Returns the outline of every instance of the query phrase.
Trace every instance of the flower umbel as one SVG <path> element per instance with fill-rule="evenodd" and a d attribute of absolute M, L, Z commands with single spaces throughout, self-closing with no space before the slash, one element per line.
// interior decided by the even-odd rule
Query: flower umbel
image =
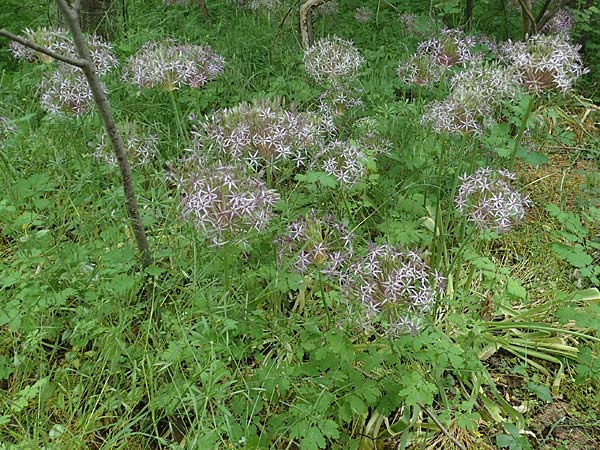
<path fill-rule="evenodd" d="M 352 42 L 338 37 L 333 37 L 325 39 L 321 39 L 305 51 L 304 56 L 304 62 L 306 70 L 311 77 L 319 83 L 324 83 L 328 82 L 334 84 L 344 83 L 356 75 L 364 60 Z"/>
<path fill-rule="evenodd" d="M 389 245 L 370 245 L 367 255 L 361 258 L 350 267 L 345 277 L 345 286 L 347 294 L 350 298 L 357 299 L 364 305 L 366 314 L 366 324 L 369 329 L 377 329 L 376 322 L 379 318 L 386 325 L 387 331 L 394 335 L 419 332 L 424 315 L 433 307 L 438 296 L 443 295 L 445 279 L 437 271 L 433 271 L 416 252 L 408 251 Z"/>
<path fill-rule="evenodd" d="M 327 214 L 319 217 L 313 209 L 306 217 L 299 216 L 296 220 L 288 224 L 284 233 L 274 241 L 278 249 L 278 262 L 280 266 L 288 263 L 296 270 L 302 274 L 309 272 L 314 269 L 325 275 L 339 277 L 345 264 L 352 256 L 352 235 L 344 224 L 340 223 L 333 215 Z"/>
<path fill-rule="evenodd" d="M 368 164 L 373 155 L 370 155 L 356 144 L 349 141 L 333 141 L 316 154 L 311 166 L 312 170 L 319 170 L 335 177 L 339 183 L 348 187 L 353 186 L 365 178 L 368 173 Z"/>
<path fill-rule="evenodd" d="M 209 167 L 202 167 L 202 160 L 187 159 L 181 162 L 183 174 L 175 174 L 172 178 L 177 180 L 181 189 L 180 209 L 184 218 L 192 222 L 216 245 L 224 245 L 232 240 L 243 240 L 245 234 L 251 230 L 262 230 L 271 220 L 273 207 L 280 197 L 274 190 L 267 189 L 266 185 L 260 180 L 248 175 L 243 166 L 222 164 L 218 163 Z M 191 170 L 190 163 L 197 163 L 198 170 Z"/>
<path fill-rule="evenodd" d="M 277 102 L 261 101 L 253 104 L 243 103 L 233 108 L 219 111 L 198 124 L 192 133 L 193 137 L 192 143 L 194 151 L 205 153 L 215 151 L 217 157 L 230 161 L 242 161 L 257 172 L 266 167 L 275 170 L 300 168 L 305 166 L 318 147 L 324 145 L 326 134 L 320 118 L 316 114 L 297 112 L 294 108 L 285 111 Z"/>
<path fill-rule="evenodd" d="M 577 78 L 589 72 L 583 65 L 579 50 L 582 45 L 572 45 L 564 35 L 535 35 L 525 42 L 514 42 L 508 41 L 501 47 L 501 54 L 504 60 L 513 65 L 520 71 L 523 85 L 530 91 L 537 94 L 556 89 L 564 93 L 568 92 Z"/>
<path fill-rule="evenodd" d="M 59 65 L 56 70 L 45 76 L 39 86 L 40 91 L 42 91 L 41 102 L 42 107 L 52 114 L 59 116 L 63 116 L 67 114 L 82 115 L 90 111 L 93 105 L 93 96 L 84 74 L 65 65 Z"/>
<path fill-rule="evenodd" d="M 355 17 L 356 21 L 362 24 L 365 24 L 371 22 L 373 17 L 373 12 L 369 7 L 363 6 L 355 9 Z"/>
<path fill-rule="evenodd" d="M 482 168 L 469 176 L 465 175 L 459 178 L 461 184 L 455 199 L 455 204 L 458 211 L 477 227 L 482 230 L 503 233 L 508 232 L 512 227 L 523 219 L 525 215 L 525 208 L 531 204 L 528 197 L 518 192 L 510 183 L 516 179 L 516 175 L 506 170 L 493 170 L 489 168 Z"/>
<path fill-rule="evenodd" d="M 149 163 L 158 152 L 158 136 L 154 134 L 143 133 L 135 124 L 126 124 L 121 130 L 123 134 L 123 138 L 129 161 L 135 166 L 143 166 Z M 110 142 L 107 141 L 104 133 L 99 142 L 93 155 L 98 159 L 103 161 L 112 166 L 116 167 L 118 163 Z"/>
<path fill-rule="evenodd" d="M 130 80 L 137 85 L 149 88 L 159 86 L 168 91 L 174 90 L 186 85 L 195 88 L 201 87 L 221 74 L 223 70 L 224 61 L 222 57 L 214 53 L 210 47 L 179 43 L 174 39 L 157 42 L 148 42 L 141 47 L 136 54 L 129 58 L 123 77 Z"/>
<path fill-rule="evenodd" d="M 477 41 L 473 36 L 465 35 L 465 33 L 457 29 L 447 29 L 442 31 L 440 36 L 436 38 L 432 38 L 418 45 L 417 53 L 431 55 L 436 63 L 445 67 L 449 67 L 457 65 L 465 65 L 482 59 L 482 54 L 476 51 L 476 47 Z"/>

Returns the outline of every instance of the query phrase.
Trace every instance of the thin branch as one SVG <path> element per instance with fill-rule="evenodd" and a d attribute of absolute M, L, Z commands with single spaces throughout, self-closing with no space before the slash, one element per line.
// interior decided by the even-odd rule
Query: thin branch
<path fill-rule="evenodd" d="M 67 57 L 59 54 L 47 48 L 34 43 L 23 38 L 19 36 L 13 34 L 3 29 L 0 29 L 0 36 L 2 36 L 18 43 L 24 46 L 32 49 L 38 52 L 42 53 L 67 64 L 78 67 L 83 69 L 88 64 L 86 60 L 80 59 L 76 59 Z"/>
<path fill-rule="evenodd" d="M 444 426 L 434 413 L 427 408 L 423 403 L 419 403 L 419 405 L 433 421 L 436 425 L 460 450 L 467 450 L 467 448 L 454 437 L 450 433 Z"/>
<path fill-rule="evenodd" d="M 545 2 L 543 5 L 536 18 L 536 23 L 540 23 L 543 18 L 545 15 L 552 0 L 545 0 Z"/>
<path fill-rule="evenodd" d="M 532 14 L 531 10 L 529 8 L 526 4 L 524 0 L 518 0 L 523 12 L 530 22 L 532 27 L 533 27 L 533 34 L 537 33 L 537 25 L 535 19 Z M 526 34 L 530 30 L 524 30 Z"/>
<path fill-rule="evenodd" d="M 132 180 L 132 173 L 122 138 L 117 128 L 107 96 L 92 62 L 85 38 L 82 33 L 77 12 L 64 0 L 55 0 L 58 7 L 61 12 L 72 35 L 74 44 L 78 54 L 86 63 L 82 68 L 97 106 L 105 129 L 111 141 L 120 170 L 122 183 L 125 195 L 125 205 L 141 257 L 142 264 L 144 268 L 153 263 L 143 223 L 140 215 Z"/>

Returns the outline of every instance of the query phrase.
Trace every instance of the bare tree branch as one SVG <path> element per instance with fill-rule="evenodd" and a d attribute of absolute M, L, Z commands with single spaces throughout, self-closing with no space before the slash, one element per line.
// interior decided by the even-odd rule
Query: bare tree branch
<path fill-rule="evenodd" d="M 18 43 L 24 46 L 32 49 L 38 52 L 42 53 L 67 64 L 78 67 L 83 69 L 86 64 L 87 66 L 87 61 L 80 59 L 75 59 L 64 56 L 57 53 L 45 47 L 41 46 L 19 36 L 13 34 L 3 29 L 0 29 L 0 35 Z"/>
<path fill-rule="evenodd" d="M 311 19 L 312 10 L 316 7 L 330 0 L 308 0 L 301 4 L 299 18 L 299 24 L 301 35 L 301 39 L 302 45 L 304 49 L 308 49 L 313 43 L 314 37 Z"/>
<path fill-rule="evenodd" d="M 537 25 L 530 8 L 529 7 L 526 3 L 525 0 L 518 0 L 519 3 L 522 9 L 523 14 L 528 20 L 533 30 L 529 30 L 529 27 L 525 25 L 524 30 L 524 34 L 526 35 L 530 32 L 528 31 L 533 31 L 534 34 L 537 33 Z M 525 21 L 526 25 L 527 21 Z"/>
<path fill-rule="evenodd" d="M 75 47 L 80 58 L 86 62 L 82 67 L 97 106 L 105 128 L 113 146 L 121 173 L 121 177 L 125 195 L 125 206 L 132 225 L 138 248 L 142 255 L 142 266 L 146 267 L 153 263 L 143 224 L 140 216 L 132 180 L 132 174 L 123 142 L 114 120 L 109 102 L 93 64 L 79 22 L 79 18 L 76 10 L 70 7 L 66 0 L 56 0 L 57 6 L 61 12 L 72 35 Z"/>

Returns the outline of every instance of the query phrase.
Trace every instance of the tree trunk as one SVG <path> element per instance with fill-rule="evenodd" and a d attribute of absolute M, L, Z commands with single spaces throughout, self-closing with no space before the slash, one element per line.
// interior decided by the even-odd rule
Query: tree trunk
<path fill-rule="evenodd" d="M 474 5 L 474 0 L 466 0 L 465 15 L 465 27 L 467 31 L 470 31 L 472 26 L 473 11 Z"/>
<path fill-rule="evenodd" d="M 314 40 L 314 35 L 313 31 L 311 18 L 312 10 L 316 7 L 322 4 L 327 2 L 329 0 L 308 0 L 301 4 L 299 18 L 299 24 L 301 36 L 302 45 L 304 49 L 308 48 L 313 44 Z"/>

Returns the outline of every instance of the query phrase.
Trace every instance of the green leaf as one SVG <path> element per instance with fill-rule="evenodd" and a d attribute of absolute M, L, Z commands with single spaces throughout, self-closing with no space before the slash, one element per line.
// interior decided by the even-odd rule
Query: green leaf
<path fill-rule="evenodd" d="M 582 246 L 578 244 L 574 246 L 569 246 L 564 244 L 558 243 L 553 243 L 551 246 L 552 249 L 559 257 L 575 267 L 580 268 L 590 265 L 593 261 L 593 258 L 585 252 Z"/>
<path fill-rule="evenodd" d="M 322 433 L 318 428 L 313 426 L 306 430 L 305 436 L 302 440 L 300 446 L 301 450 L 316 450 L 321 449 L 325 447 L 326 443 L 325 439 Z"/>
<path fill-rule="evenodd" d="M 550 390 L 547 386 L 538 384 L 530 381 L 527 385 L 528 390 L 534 393 L 537 397 L 546 402 L 552 402 L 553 398 L 551 394 Z"/>

